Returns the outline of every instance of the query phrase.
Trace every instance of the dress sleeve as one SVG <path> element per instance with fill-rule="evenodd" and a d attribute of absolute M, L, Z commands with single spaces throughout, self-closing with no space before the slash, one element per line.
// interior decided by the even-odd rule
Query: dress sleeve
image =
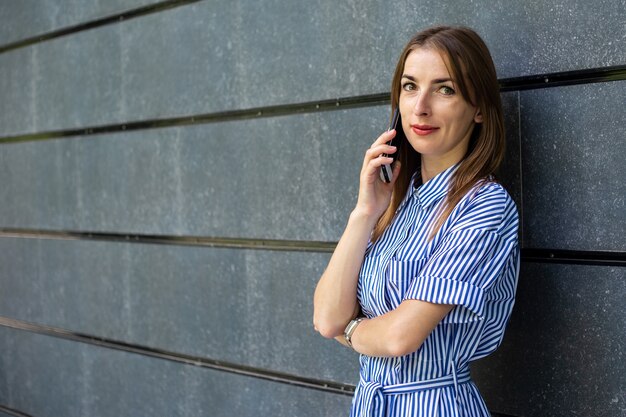
<path fill-rule="evenodd" d="M 440 304 L 453 304 L 459 306 L 452 310 L 443 321 L 449 323 L 464 323 L 483 319 L 487 303 L 494 299 L 505 304 L 513 301 L 517 279 L 516 272 L 511 269 L 518 255 L 517 232 L 517 212 L 513 202 L 505 191 L 499 192 L 486 192 L 464 207 L 452 218 L 442 239 L 437 245 L 427 262 L 410 284 L 403 299 L 415 299 Z M 499 293 L 494 298 L 492 291 Z"/>

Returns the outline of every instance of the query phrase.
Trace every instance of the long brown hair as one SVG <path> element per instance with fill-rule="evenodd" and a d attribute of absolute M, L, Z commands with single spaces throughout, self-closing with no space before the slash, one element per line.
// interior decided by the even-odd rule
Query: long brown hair
<path fill-rule="evenodd" d="M 472 132 L 467 152 L 452 177 L 448 193 L 430 235 L 431 240 L 461 199 L 479 182 L 484 181 L 495 172 L 503 159 L 505 143 L 505 134 L 502 107 L 495 67 L 487 46 L 476 32 L 466 27 L 436 26 L 417 33 L 407 44 L 403 50 L 397 63 L 392 82 L 391 91 L 392 111 L 398 107 L 405 61 L 412 51 L 419 48 L 430 48 L 439 52 L 447 59 L 446 64 L 463 98 L 481 111 L 483 123 L 476 123 Z M 372 240 L 376 241 L 390 224 L 407 190 L 413 174 L 420 168 L 421 160 L 420 155 L 409 145 L 402 129 L 398 129 L 397 136 L 405 144 L 400 149 L 398 157 L 402 167 L 393 189 L 390 205 L 378 221 L 372 235 Z"/>

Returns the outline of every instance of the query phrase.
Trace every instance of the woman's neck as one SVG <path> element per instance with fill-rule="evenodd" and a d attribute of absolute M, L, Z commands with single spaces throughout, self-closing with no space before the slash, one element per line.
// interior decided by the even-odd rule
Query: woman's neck
<path fill-rule="evenodd" d="M 422 183 L 425 183 L 447 169 L 459 162 L 454 160 L 443 160 L 439 159 L 435 160 L 430 160 L 422 156 L 421 163 L 421 175 Z"/>

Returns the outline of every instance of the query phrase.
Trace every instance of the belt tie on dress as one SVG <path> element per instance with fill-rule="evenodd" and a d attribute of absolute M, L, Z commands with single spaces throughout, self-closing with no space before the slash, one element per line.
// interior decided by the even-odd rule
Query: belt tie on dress
<path fill-rule="evenodd" d="M 384 395 L 393 395 L 423 391 L 427 390 L 454 386 L 458 401 L 458 386 L 471 380 L 469 368 L 465 367 L 466 368 L 458 372 L 455 368 L 451 374 L 441 377 L 427 380 L 384 386 L 381 383 L 372 381 L 363 381 L 361 384 L 361 393 L 359 401 L 359 417 L 384 417 L 385 413 L 384 406 Z"/>

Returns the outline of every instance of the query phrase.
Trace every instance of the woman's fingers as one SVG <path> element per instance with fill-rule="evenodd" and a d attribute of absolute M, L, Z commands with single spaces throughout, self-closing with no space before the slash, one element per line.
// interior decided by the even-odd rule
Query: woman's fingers
<path fill-rule="evenodd" d="M 377 171 L 383 165 L 388 165 L 392 163 L 394 159 L 390 156 L 386 156 L 383 152 L 372 152 L 370 155 L 369 150 L 364 160 L 363 166 L 362 173 L 367 176 L 378 176 Z"/>
<path fill-rule="evenodd" d="M 392 130 L 381 134 L 366 152 L 361 173 L 363 184 L 375 184 L 379 181 L 380 175 L 380 170 L 383 165 L 391 165 L 393 162 L 393 154 L 397 151 L 397 147 L 389 145 L 389 141 L 395 137 L 396 131 Z"/>
<path fill-rule="evenodd" d="M 386 144 L 392 140 L 395 136 L 396 134 L 396 130 L 392 129 L 381 134 L 372 145 L 372 148 L 378 145 L 382 144 Z"/>
<path fill-rule="evenodd" d="M 380 178 L 380 172 L 382 165 L 391 165 L 393 162 L 393 154 L 397 152 L 397 148 L 388 144 L 396 134 L 395 129 L 381 134 L 366 152 L 364 157 L 360 180 L 360 187 L 357 205 L 369 212 L 374 213 L 378 218 L 388 205 L 392 190 L 392 184 L 384 183 Z M 399 168 L 394 166 L 394 180 Z"/>
<path fill-rule="evenodd" d="M 397 148 L 395 146 L 385 145 L 378 145 L 378 146 L 371 148 L 366 151 L 366 160 L 370 160 L 378 158 L 384 155 L 390 155 L 396 152 Z"/>
<path fill-rule="evenodd" d="M 389 165 L 393 162 L 393 158 L 392 157 L 384 156 L 380 156 L 372 159 L 368 162 L 368 166 L 375 168 L 381 167 L 383 165 Z"/>
<path fill-rule="evenodd" d="M 394 138 L 396 131 L 393 130 L 382 133 L 366 152 L 366 161 L 376 158 L 384 154 L 388 154 L 389 155 L 395 153 L 398 149 L 394 146 L 392 146 L 388 143 Z"/>
<path fill-rule="evenodd" d="M 394 130 L 393 130 L 382 133 L 370 147 L 366 152 L 365 159 L 366 164 L 370 160 L 378 157 L 384 154 L 388 154 L 389 155 L 394 153 L 398 150 L 395 146 L 391 146 L 389 143 L 393 138 L 397 132 Z"/>

